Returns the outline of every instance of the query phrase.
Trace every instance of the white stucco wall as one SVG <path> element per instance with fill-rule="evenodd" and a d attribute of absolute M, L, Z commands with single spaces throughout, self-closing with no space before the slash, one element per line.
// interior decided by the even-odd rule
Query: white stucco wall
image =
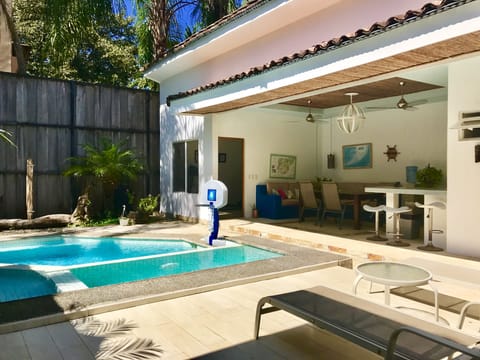
<path fill-rule="evenodd" d="M 269 178 L 270 154 L 283 154 L 297 156 L 296 179 L 312 179 L 315 167 L 315 134 L 312 130 L 312 124 L 306 124 L 303 120 L 303 115 L 294 117 L 279 113 L 260 110 L 240 110 L 214 116 L 214 127 L 213 138 L 224 137 L 232 137 L 245 138 L 245 154 L 244 161 L 245 173 L 244 177 L 245 209 L 249 208 L 255 201 L 255 186 L 259 183 L 263 183 Z M 216 144 L 212 151 L 216 154 Z M 250 215 L 246 210 L 246 216 Z"/>
<path fill-rule="evenodd" d="M 203 139 L 199 143 L 199 156 L 198 161 L 200 169 L 205 169 L 199 173 L 199 183 L 205 182 L 204 178 L 202 177 L 206 170 L 211 174 L 211 162 L 205 162 L 205 158 L 206 154 L 211 154 L 211 141 L 210 120 L 195 116 L 177 116 L 175 112 L 171 112 L 166 105 L 162 105 L 160 113 L 160 175 L 161 179 L 160 184 L 161 201 L 160 206 L 160 211 L 169 213 L 175 215 L 180 215 L 194 218 L 198 217 L 198 207 L 195 206 L 199 203 L 197 194 L 181 192 L 173 192 L 172 175 L 172 160 L 173 156 L 172 147 L 173 142 Z"/>
<path fill-rule="evenodd" d="M 329 151 L 329 135 L 326 130 L 323 135 L 325 147 L 321 149 L 322 153 L 320 157 L 322 163 L 320 176 L 331 178 L 338 181 L 385 182 L 406 182 L 406 166 L 416 166 L 420 169 L 430 164 L 442 170 L 446 177 L 447 127 L 447 101 L 419 105 L 415 111 L 408 111 L 395 109 L 382 111 L 375 111 L 367 112 L 364 126 L 358 132 L 351 134 L 343 133 L 334 123 L 332 128 L 333 150 L 336 157 L 336 169 L 326 169 L 326 155 Z M 342 145 L 361 144 L 364 143 L 372 143 L 372 169 L 343 169 L 342 156 Z M 396 160 L 387 161 L 387 157 L 384 153 L 387 149 L 387 145 L 395 146 L 399 153 Z"/>
<path fill-rule="evenodd" d="M 480 163 L 475 163 L 474 156 L 474 145 L 480 144 L 480 140 L 458 141 L 458 131 L 451 129 L 448 133 L 448 182 L 447 205 L 447 251 L 468 256 L 480 256 L 479 222 L 480 186 Z M 449 66 L 449 93 L 448 122 L 450 127 L 457 123 L 459 111 L 480 111 L 480 94 L 478 90 L 480 82 L 480 57 L 455 62 Z"/>
<path fill-rule="evenodd" d="M 258 110 L 241 110 L 215 115 L 213 119 L 213 154 L 217 153 L 216 145 L 218 137 L 236 137 L 245 139 L 245 207 L 255 202 L 255 185 L 269 180 L 269 164 L 270 154 L 275 153 L 297 156 L 296 180 L 312 180 L 316 176 L 332 178 L 336 181 L 385 182 L 399 181 L 404 184 L 406 180 L 406 166 L 415 165 L 420 168 L 425 167 L 428 163 L 443 170 L 446 175 L 447 102 L 443 102 L 422 105 L 415 111 L 392 110 L 369 112 L 364 126 L 358 133 L 344 134 L 335 125 L 332 129 L 333 137 L 333 150 L 336 155 L 336 169 L 326 169 L 326 154 L 330 152 L 329 135 L 329 125 L 321 123 L 311 124 L 304 121 L 304 114 L 285 114 L 278 111 Z M 369 142 L 373 145 L 373 167 L 368 169 L 343 170 L 341 157 L 342 146 Z M 385 153 L 387 144 L 391 146 L 396 145 L 400 153 L 395 161 L 388 161 Z M 216 165 L 214 165 L 214 178 L 216 175 Z"/>
<path fill-rule="evenodd" d="M 330 177 L 338 181 L 399 181 L 405 184 L 405 167 L 411 165 L 422 167 L 428 164 L 441 168 L 447 175 L 448 194 L 447 203 L 447 251 L 459 254 L 480 256 L 480 252 L 476 237 L 478 218 L 477 206 L 480 199 L 478 184 L 480 168 L 473 159 L 475 141 L 458 142 L 456 130 L 448 130 L 449 126 L 456 122 L 459 110 L 479 110 L 480 96 L 477 90 L 480 78 L 478 71 L 480 59 L 462 60 L 449 65 L 448 100 L 425 104 L 411 112 L 396 110 L 369 112 L 363 129 L 357 133 L 348 135 L 341 133 L 334 125 L 333 150 L 336 155 L 336 169 L 326 170 L 325 157 L 330 150 L 328 125 L 316 124 L 317 132 L 312 131 L 312 125 L 303 122 L 304 115 L 274 112 L 253 108 L 212 115 L 206 118 L 177 115 L 183 110 L 217 103 L 271 89 L 356 65 L 365 62 L 427 44 L 444 36 L 460 35 L 478 28 L 478 19 L 456 24 L 450 13 L 444 13 L 421 22 L 412 24 L 385 37 L 379 36 L 370 40 L 339 49 L 327 56 L 304 61 L 229 85 L 206 91 L 194 96 L 174 101 L 167 114 L 162 111 L 161 156 L 162 195 L 167 195 L 163 205 L 165 211 L 195 217 L 204 210 L 194 207 L 198 200 L 196 195 L 179 193 L 171 195 L 171 145 L 173 141 L 199 139 L 200 184 L 217 174 L 217 150 L 218 136 L 245 138 L 244 209 L 255 201 L 255 185 L 268 179 L 269 157 L 271 153 L 297 155 L 297 179 L 311 179 L 315 176 Z M 191 68 L 161 83 L 161 97 L 162 109 L 167 110 L 165 103 L 166 96 L 223 78 L 346 32 L 346 23 L 353 30 L 404 11 L 408 8 L 419 8 L 425 1 L 405 4 L 397 1 L 382 2 L 368 1 L 368 14 L 351 12 L 352 19 L 329 24 L 326 19 L 313 15 L 284 31 L 278 28 L 276 34 L 253 38 L 224 55 L 221 48 L 213 49 L 210 62 L 198 64 L 193 59 Z M 343 170 L 341 158 L 342 145 L 365 143 L 373 143 L 373 169 Z M 470 3 L 455 13 L 469 19 L 468 12 L 473 18 L 478 12 L 478 4 Z M 396 145 L 399 152 L 396 162 L 385 157 L 386 145 Z M 340 11 L 341 7 L 349 4 L 351 9 L 361 2 L 347 1 L 333 1 L 331 11 Z M 395 6 L 404 8 L 372 14 L 371 10 L 377 6 Z M 443 21 L 451 18 L 454 25 L 444 32 Z M 432 25 L 436 31 L 425 36 L 423 31 Z M 292 118 L 299 119 L 300 123 L 289 123 Z M 205 220 L 208 215 L 204 212 L 200 217 Z"/>
<path fill-rule="evenodd" d="M 205 80 L 215 81 L 249 69 L 255 66 L 259 66 L 288 55 L 302 51 L 312 46 L 355 31 L 362 28 L 369 28 L 373 23 L 383 21 L 392 16 L 402 14 L 411 9 L 419 9 L 425 4 L 425 0 L 410 0 L 406 1 L 388 0 L 381 1 L 375 0 L 357 0 L 329 1 L 330 6 L 319 6 L 320 9 L 316 12 L 311 0 L 304 0 L 300 1 L 293 1 L 288 5 L 293 11 L 298 12 L 302 11 L 306 16 L 293 24 L 286 20 L 283 27 L 270 34 L 252 40 L 232 51 L 225 54 L 220 54 L 207 64 L 202 64 Z M 274 21 L 278 23 L 278 14 Z"/>
<path fill-rule="evenodd" d="M 171 84 L 172 94 L 220 80 L 283 57 L 306 49 L 312 46 L 355 31 L 362 28 L 369 28 L 373 23 L 385 21 L 392 16 L 403 14 L 408 10 L 421 8 L 425 4 L 425 0 L 407 0 L 403 1 L 391 0 L 323 0 L 312 5 L 312 0 L 279 0 L 271 2 L 240 20 L 238 25 L 214 33 L 198 40 L 185 49 L 180 51 L 164 64 L 165 71 L 160 72 L 163 79 L 175 78 L 175 82 Z M 155 66 L 147 72 L 147 76 L 155 76 Z M 264 14 L 265 9 L 271 9 Z M 185 82 L 188 86 L 184 87 Z"/>

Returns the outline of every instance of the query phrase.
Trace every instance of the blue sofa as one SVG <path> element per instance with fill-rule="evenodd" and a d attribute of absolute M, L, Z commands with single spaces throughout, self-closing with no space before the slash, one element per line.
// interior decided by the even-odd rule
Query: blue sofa
<path fill-rule="evenodd" d="M 256 205 L 260 217 L 272 219 L 277 219 L 298 218 L 299 214 L 298 183 L 294 182 L 267 182 L 267 184 L 260 184 L 256 185 Z M 295 194 L 290 198 L 286 198 L 284 199 L 279 195 L 272 193 L 272 189 L 281 189 L 287 192 L 290 190 L 290 194 Z"/>

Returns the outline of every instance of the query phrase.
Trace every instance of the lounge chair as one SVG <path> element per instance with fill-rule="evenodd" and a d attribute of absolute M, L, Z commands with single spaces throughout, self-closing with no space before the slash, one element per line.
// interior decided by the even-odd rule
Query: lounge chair
<path fill-rule="evenodd" d="M 457 359 L 457 352 L 468 355 L 460 359 L 480 359 L 480 349 L 472 349 L 467 346 L 475 344 L 478 339 L 442 325 L 413 317 L 392 308 L 325 287 L 317 287 L 310 289 L 297 291 L 265 297 L 258 302 L 255 321 L 254 338 L 258 339 L 261 315 L 275 311 L 284 310 L 317 326 L 333 333 L 388 359 L 416 359 L 427 360 L 442 359 L 455 353 L 453 359 Z"/>

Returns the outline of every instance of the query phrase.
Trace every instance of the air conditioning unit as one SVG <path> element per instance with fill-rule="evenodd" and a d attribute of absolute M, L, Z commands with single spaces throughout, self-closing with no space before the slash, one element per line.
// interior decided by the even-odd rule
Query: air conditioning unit
<path fill-rule="evenodd" d="M 468 112 L 459 112 L 459 119 L 458 123 L 453 126 L 452 129 L 458 129 L 459 136 L 459 140 L 476 140 L 480 139 L 480 111 L 472 111 Z"/>

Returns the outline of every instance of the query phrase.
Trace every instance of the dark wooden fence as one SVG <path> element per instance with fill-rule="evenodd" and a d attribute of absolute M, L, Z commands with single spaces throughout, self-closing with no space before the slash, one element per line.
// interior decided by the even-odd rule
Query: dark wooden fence
<path fill-rule="evenodd" d="M 133 191 L 140 196 L 159 193 L 159 104 L 158 93 L 139 90 L 102 86 L 73 82 L 26 77 L 0 72 L 0 128 L 13 132 L 17 149 L 0 140 L 0 218 L 26 218 L 25 194 L 26 190 L 26 160 L 32 158 L 34 165 L 34 183 L 33 187 L 34 217 L 57 213 L 70 213 L 75 205 L 77 197 L 81 189 L 73 179 L 61 175 L 68 165 L 67 158 L 83 154 L 83 144 L 98 145 L 103 137 L 116 142 L 126 139 L 128 148 L 132 149 L 145 163 L 147 170 L 134 185 Z"/>

